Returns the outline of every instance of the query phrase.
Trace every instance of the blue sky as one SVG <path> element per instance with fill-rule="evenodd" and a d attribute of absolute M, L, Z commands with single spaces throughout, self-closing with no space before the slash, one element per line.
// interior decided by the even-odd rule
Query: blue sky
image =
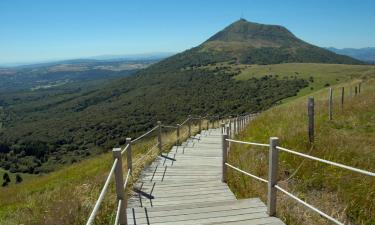
<path fill-rule="evenodd" d="M 270 24 L 277 24 L 285 26 L 301 39 L 319 46 L 350 47 L 375 47 L 375 1 L 340 1 L 332 0 L 296 1 L 286 0 L 282 1 L 252 0 L 150 0 L 44 0 L 0 0 L 0 64 L 20 62 L 32 62 L 84 57 L 107 54 L 132 54 L 156 52 L 179 52 L 197 45 L 242 16 L 249 21 Z"/>

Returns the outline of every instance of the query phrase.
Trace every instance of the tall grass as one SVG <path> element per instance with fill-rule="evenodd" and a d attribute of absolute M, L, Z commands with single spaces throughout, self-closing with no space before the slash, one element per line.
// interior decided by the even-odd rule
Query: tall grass
<path fill-rule="evenodd" d="M 0 225 L 26 224 L 31 225 L 55 224 L 62 225 L 80 225 L 85 223 L 98 197 L 102 187 L 112 165 L 113 161 L 111 152 L 82 161 L 61 169 L 61 170 L 37 177 L 28 179 L 22 183 L 1 189 L 0 196 Z M 131 186 L 135 182 L 143 168 L 151 163 L 157 156 L 160 152 L 156 146 L 157 142 L 157 129 L 147 137 L 132 145 L 132 155 L 133 161 L 134 175 L 127 190 L 131 190 Z M 114 222 L 116 207 L 116 197 L 113 179 L 103 202 L 100 208 L 99 213 L 95 219 L 95 224 L 109 224 Z M 177 135 L 175 130 L 168 130 L 165 128 L 162 133 L 163 152 L 168 152 L 172 146 L 176 144 Z M 182 142 L 188 138 L 187 124 L 180 129 L 180 137 Z M 192 123 L 192 134 L 198 133 L 198 123 Z M 127 171 L 126 156 L 123 156 L 123 171 Z"/>
<path fill-rule="evenodd" d="M 307 125 L 307 97 L 303 97 L 279 106 L 274 107 L 263 113 L 250 123 L 245 131 L 238 135 L 235 139 L 267 143 L 272 136 L 279 137 L 281 146 L 332 161 L 375 172 L 375 80 L 370 80 L 362 85 L 363 89 L 361 94 L 350 98 L 348 94 L 349 86 L 359 82 L 357 81 L 334 87 L 334 106 L 333 121 L 328 121 L 328 89 L 324 89 L 313 94 L 315 101 L 315 141 L 313 145 L 308 142 Z M 348 224 L 359 224 L 366 225 L 375 224 L 375 179 L 370 177 L 282 152 L 279 161 L 279 184 L 314 206 Z M 268 171 L 268 148 L 253 147 L 236 144 L 232 144 L 229 156 L 229 161 L 240 168 L 266 178 Z M 278 216 L 289 224 L 331 224 L 326 220 L 278 192 Z M 265 202 L 267 186 L 230 169 L 229 170 L 229 185 L 238 197 L 243 198 L 260 196 Z M 345 104 L 341 110 L 339 90 L 344 85 L 346 89 Z"/>

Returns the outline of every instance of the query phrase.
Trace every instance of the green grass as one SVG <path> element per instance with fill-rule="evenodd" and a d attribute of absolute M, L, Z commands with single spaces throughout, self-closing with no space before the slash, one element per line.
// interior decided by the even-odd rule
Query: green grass
<path fill-rule="evenodd" d="M 113 161 L 111 153 L 106 153 L 101 155 L 87 159 L 69 166 L 64 167 L 60 170 L 43 175 L 25 177 L 24 182 L 16 185 L 13 184 L 6 187 L 0 188 L 0 225 L 26 224 L 31 225 L 51 224 L 66 225 L 78 225 L 85 224 L 102 188 Z M 155 131 L 150 138 L 141 141 L 132 146 L 134 177 L 136 179 L 144 166 L 148 165 L 155 158 L 158 153 L 158 149 L 154 147 L 147 157 L 143 157 L 156 143 Z M 95 224 L 113 224 L 116 210 L 116 197 L 113 182 L 112 181 L 98 214 L 95 220 Z M 163 144 L 163 151 L 167 151 L 176 143 L 176 132 L 171 130 L 165 129 L 162 136 Z M 185 125 L 180 131 L 182 141 L 187 139 L 187 128 Z M 198 132 L 198 125 L 193 123 L 192 130 L 193 134 Z M 125 155 L 123 161 L 123 168 L 125 172 L 127 167 Z M 10 174 L 13 183 L 14 174 Z M 130 178 L 130 186 L 134 180 Z M 142 157 L 142 161 L 137 160 Z M 204 121 L 204 128 L 206 124 Z"/>
<path fill-rule="evenodd" d="M 307 134 L 307 97 L 302 97 L 270 109 L 259 115 L 236 139 L 265 143 L 269 142 L 269 137 L 279 137 L 281 146 L 325 159 L 370 171 L 375 171 L 375 94 L 375 80 L 371 80 L 362 84 L 363 90 L 360 95 L 350 98 L 346 91 L 345 104 L 342 110 L 339 103 L 339 88 L 344 85 L 347 89 L 356 83 L 348 83 L 340 85 L 334 87 L 334 112 L 332 121 L 328 120 L 327 100 L 328 88 L 311 94 L 315 97 L 316 106 L 315 111 L 315 141 L 313 145 L 309 144 Z M 279 161 L 279 184 L 314 206 L 348 224 L 366 225 L 375 224 L 375 188 L 375 178 L 305 159 L 285 153 L 281 153 Z M 268 167 L 268 148 L 255 147 L 233 144 L 229 156 L 229 161 L 240 168 L 267 179 Z M 289 224 L 330 224 L 326 220 L 280 193 L 278 193 L 278 216 Z M 260 197 L 265 201 L 267 187 L 251 178 L 244 176 L 230 169 L 229 185 L 239 198 Z"/>
<path fill-rule="evenodd" d="M 284 63 L 286 64 L 262 65 L 249 65 L 245 67 L 242 66 L 242 70 L 240 74 L 236 76 L 236 79 L 241 80 L 246 80 L 255 77 L 259 78 L 265 75 L 278 75 L 280 79 L 287 76 L 294 76 L 308 80 L 313 76 L 314 82 L 310 82 L 309 87 L 301 90 L 298 95 L 299 96 L 307 95 L 323 88 L 328 84 L 330 85 L 334 85 L 356 79 L 365 79 L 371 77 L 375 77 L 375 65 L 355 65 L 333 64 L 305 63 Z"/>

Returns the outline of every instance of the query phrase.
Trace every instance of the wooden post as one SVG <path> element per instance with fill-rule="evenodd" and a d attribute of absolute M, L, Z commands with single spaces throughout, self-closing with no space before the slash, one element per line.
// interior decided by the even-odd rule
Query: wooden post
<path fill-rule="evenodd" d="M 114 173 L 115 177 L 115 183 L 117 198 L 118 202 L 120 199 L 122 202 L 122 206 L 120 210 L 119 224 L 122 225 L 127 225 L 127 221 L 126 206 L 126 202 L 124 188 L 124 182 L 122 169 L 122 165 L 121 148 L 114 148 L 112 152 L 113 154 L 113 158 L 117 160 L 117 164 L 116 164 Z"/>
<path fill-rule="evenodd" d="M 237 118 L 236 116 L 233 120 L 234 130 L 233 128 L 233 133 L 232 137 L 234 137 L 235 134 L 236 136 L 237 130 Z"/>
<path fill-rule="evenodd" d="M 202 130 L 202 119 L 203 118 L 199 117 L 199 130 L 200 134 Z"/>
<path fill-rule="evenodd" d="M 128 171 L 130 168 L 130 173 L 131 175 L 133 171 L 132 162 L 132 153 L 131 138 L 126 138 L 126 145 L 130 145 L 129 146 L 127 150 L 127 163 Z"/>
<path fill-rule="evenodd" d="M 227 181 L 227 174 L 226 167 L 225 163 L 227 163 L 227 143 L 226 139 L 228 138 L 227 133 L 226 135 L 223 131 L 222 138 L 222 182 L 226 183 Z M 221 125 L 221 126 L 224 131 L 224 124 Z"/>
<path fill-rule="evenodd" d="M 209 129 L 209 119 L 207 117 L 207 121 L 206 126 L 208 132 Z"/>
<path fill-rule="evenodd" d="M 230 137 L 232 137 L 232 119 L 233 118 L 229 117 L 229 132 L 228 137 L 232 138 Z"/>
<path fill-rule="evenodd" d="M 188 118 L 188 133 L 190 139 L 191 136 L 191 115 L 189 115 Z"/>
<path fill-rule="evenodd" d="M 329 112 L 328 111 L 329 115 L 329 120 L 332 120 L 332 109 L 333 111 L 332 106 L 333 108 L 332 104 L 333 103 L 332 101 L 332 96 L 333 98 L 332 93 L 332 88 L 329 88 L 329 110 L 328 108 Z"/>
<path fill-rule="evenodd" d="M 177 125 L 177 129 L 176 134 L 177 132 L 177 146 L 181 145 L 180 144 L 180 126 L 182 125 L 178 124 Z"/>
<path fill-rule="evenodd" d="M 160 154 L 162 151 L 162 128 L 161 121 L 158 121 L 157 123 L 159 127 L 158 138 L 158 147 Z"/>
<path fill-rule="evenodd" d="M 342 87 L 341 90 L 341 109 L 343 109 L 344 103 L 344 87 Z"/>
<path fill-rule="evenodd" d="M 355 86 L 355 97 L 357 94 L 357 86 Z"/>
<path fill-rule="evenodd" d="M 360 95 L 361 91 L 361 83 L 359 83 L 358 86 L 358 92 Z"/>
<path fill-rule="evenodd" d="M 308 132 L 309 142 L 312 143 L 314 142 L 314 99 L 313 97 L 309 97 L 308 100 Z"/>
<path fill-rule="evenodd" d="M 279 139 L 276 137 L 272 137 L 270 138 L 269 159 L 269 170 L 268 191 L 267 212 L 269 216 L 275 216 L 276 214 L 276 208 L 277 190 L 274 185 L 277 185 L 278 163 L 278 151 L 276 147 L 279 143 Z"/>
<path fill-rule="evenodd" d="M 237 120 L 238 125 L 237 130 L 238 128 L 238 134 L 240 132 L 241 128 L 241 121 L 239 116 Z"/>

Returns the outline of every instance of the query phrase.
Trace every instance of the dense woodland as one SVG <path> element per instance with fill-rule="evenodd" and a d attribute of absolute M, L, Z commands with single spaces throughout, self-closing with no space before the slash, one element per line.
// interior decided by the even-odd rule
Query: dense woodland
<path fill-rule="evenodd" d="M 307 81 L 293 77 L 286 79 L 279 79 L 274 76 L 265 76 L 259 79 L 254 78 L 248 81 L 237 81 L 232 78 L 233 74 L 225 71 L 193 70 L 179 70 L 169 67 L 173 72 L 164 73 L 166 66 L 155 65 L 141 71 L 133 76 L 121 79 L 103 88 L 92 90 L 76 87 L 62 87 L 58 90 L 41 90 L 31 94 L 27 92 L 9 96 L 3 95 L 1 100 L 4 107 L 3 120 L 4 126 L 0 133 L 0 166 L 12 172 L 37 173 L 50 172 L 60 165 L 76 162 L 87 156 L 105 151 L 124 143 L 126 137 L 136 135 L 154 126 L 157 120 L 173 125 L 190 114 L 197 115 L 216 115 L 220 116 L 250 112 L 256 112 L 269 107 L 284 98 L 296 95 L 298 90 L 308 85 Z"/>

